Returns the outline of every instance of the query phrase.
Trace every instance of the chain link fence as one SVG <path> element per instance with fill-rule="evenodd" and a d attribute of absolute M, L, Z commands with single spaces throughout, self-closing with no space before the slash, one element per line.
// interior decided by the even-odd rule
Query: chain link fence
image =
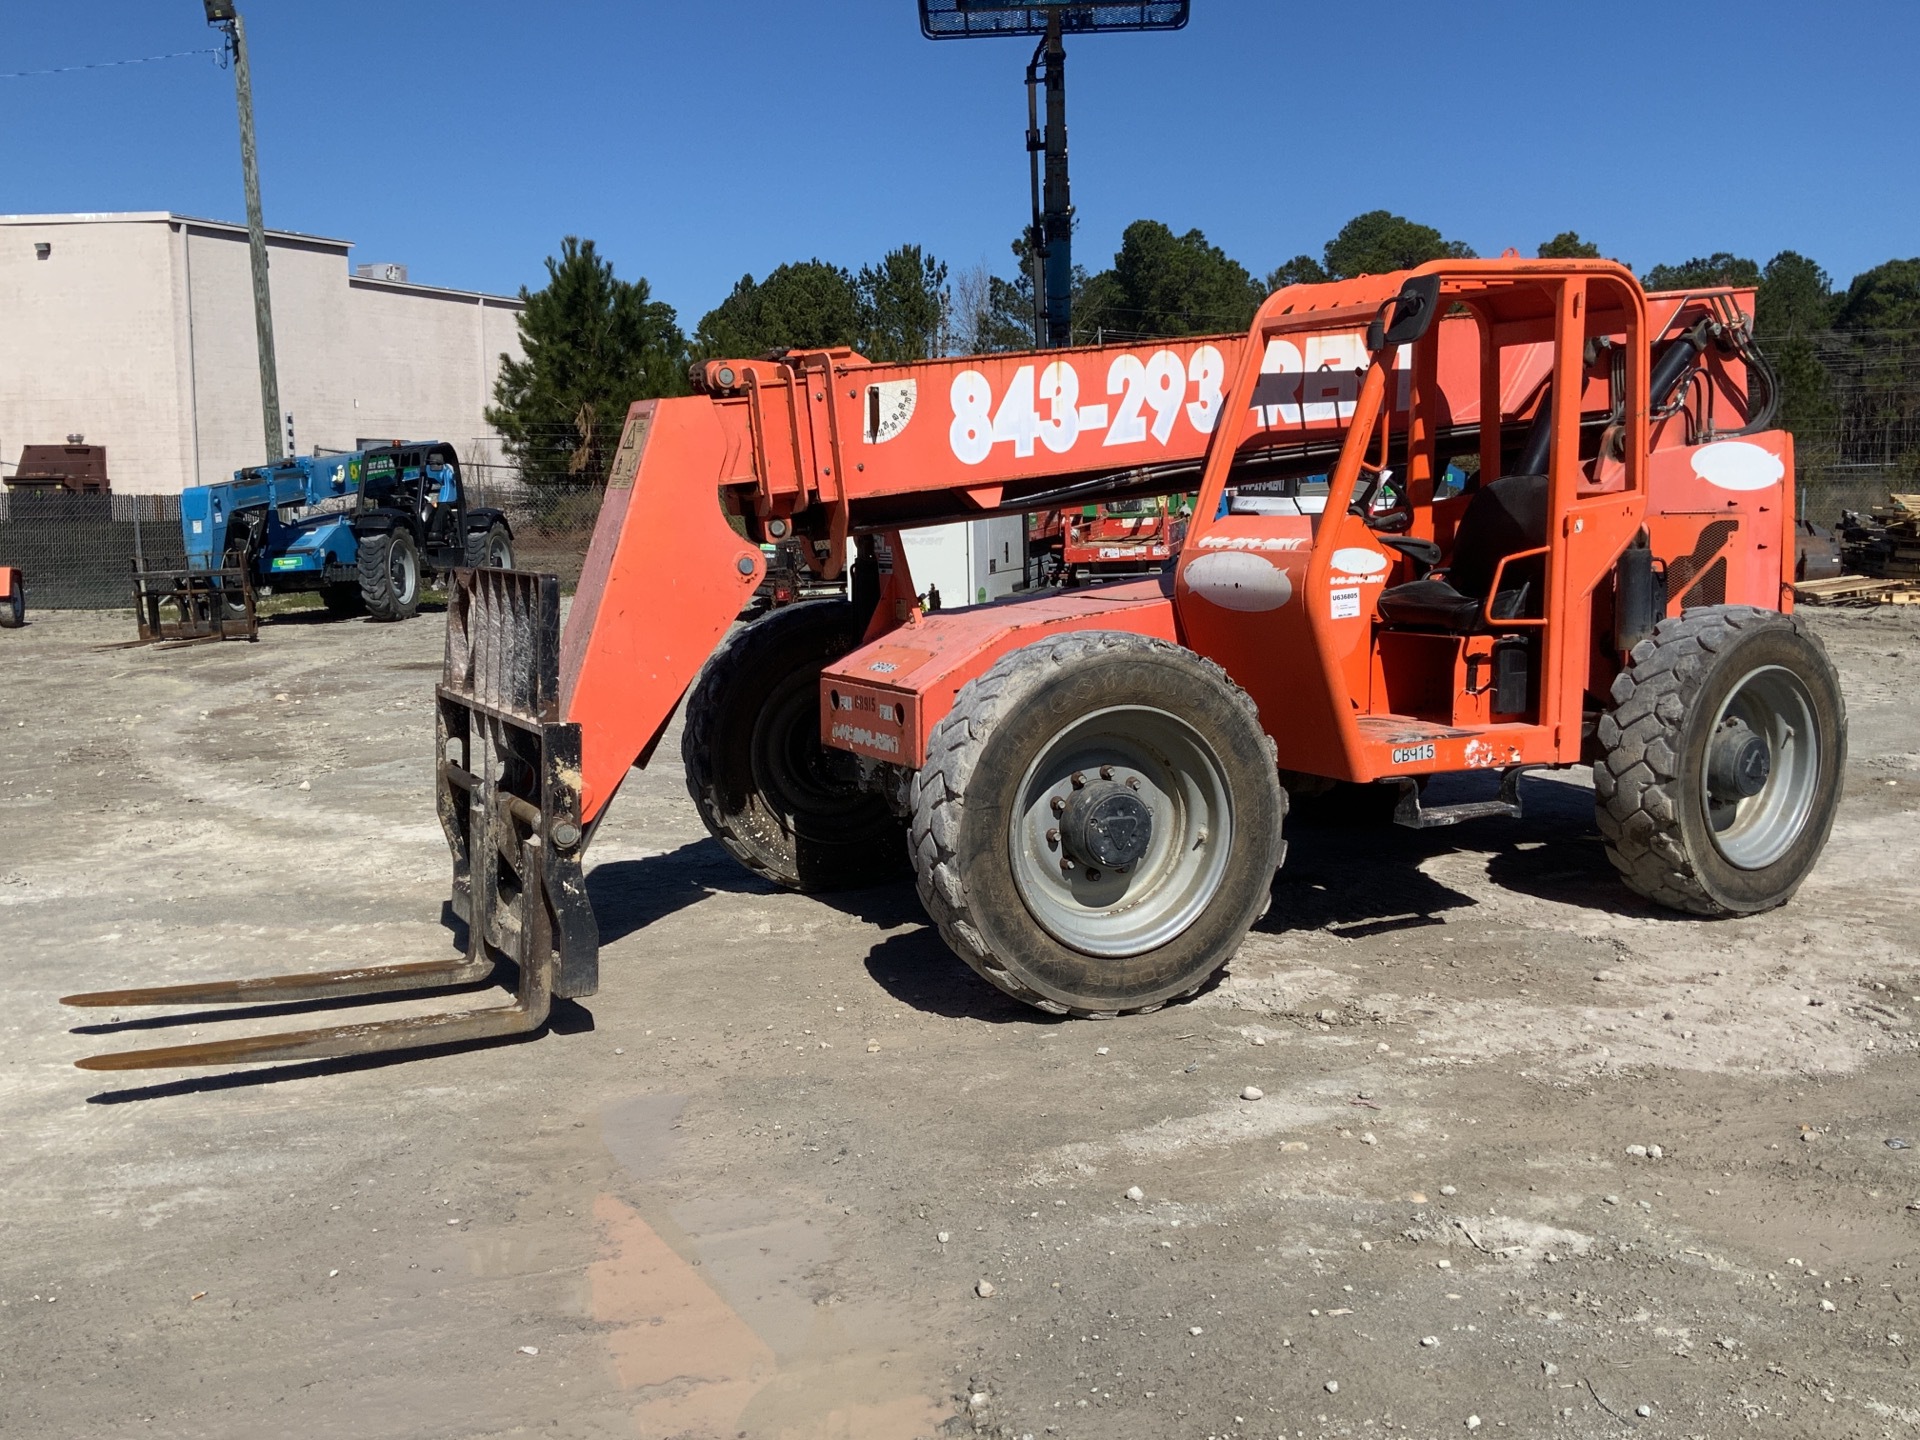
<path fill-rule="evenodd" d="M 24 571 L 33 609 L 131 610 L 133 569 L 180 569 L 186 566 L 179 495 L 91 494 L 0 489 L 0 563 Z M 517 567 L 558 574 L 565 591 L 576 585 L 600 507 L 603 487 L 592 482 L 532 486 L 511 477 L 503 468 L 484 467 L 468 482 L 469 505 L 503 509 L 514 533 Z"/>
<path fill-rule="evenodd" d="M 132 573 L 137 562 L 146 568 L 181 568 L 185 563 L 178 496 L 0 490 L 0 563 L 20 568 L 25 575 L 34 609 L 132 609 Z"/>
<path fill-rule="evenodd" d="M 1828 528 L 1837 525 L 1844 511 L 1866 512 L 1875 507 L 1885 507 L 1891 493 L 1909 493 L 1920 488 L 1920 478 L 1886 467 L 1842 465 L 1802 472 L 1796 477 L 1798 517 Z"/>

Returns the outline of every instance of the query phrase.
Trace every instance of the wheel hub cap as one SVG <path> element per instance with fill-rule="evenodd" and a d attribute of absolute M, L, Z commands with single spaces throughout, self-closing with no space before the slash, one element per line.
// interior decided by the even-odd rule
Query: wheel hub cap
<path fill-rule="evenodd" d="M 1118 781 L 1102 780 L 1074 791 L 1061 816 L 1060 831 L 1068 853 L 1089 863 L 1113 869 L 1121 869 L 1138 861 L 1148 851 L 1153 835 L 1153 813 L 1134 791 Z"/>
<path fill-rule="evenodd" d="M 1740 720 L 1733 719 L 1724 724 L 1714 741 L 1709 759 L 1708 787 L 1714 798 L 1724 803 L 1747 798 L 1759 794 L 1766 786 L 1772 770 L 1772 756 L 1767 742 Z"/>

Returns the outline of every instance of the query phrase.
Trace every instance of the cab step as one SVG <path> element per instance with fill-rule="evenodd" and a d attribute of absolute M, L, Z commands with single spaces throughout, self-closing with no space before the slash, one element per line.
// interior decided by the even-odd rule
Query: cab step
<path fill-rule="evenodd" d="M 1519 780 L 1524 773 L 1548 767 L 1536 765 L 1513 766 L 1503 771 L 1499 794 L 1497 799 L 1431 806 L 1422 806 L 1418 783 L 1412 778 L 1401 780 L 1401 792 L 1393 819 L 1396 824 L 1415 829 L 1435 828 L 1483 818 L 1522 818 L 1522 807 L 1519 790 Z"/>

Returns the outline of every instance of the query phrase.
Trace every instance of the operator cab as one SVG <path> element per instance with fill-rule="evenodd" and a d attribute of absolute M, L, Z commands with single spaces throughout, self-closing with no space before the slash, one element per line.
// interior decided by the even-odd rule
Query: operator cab
<path fill-rule="evenodd" d="M 1627 443 L 1628 358 L 1647 323 L 1644 297 L 1627 275 L 1610 266 L 1569 281 L 1471 261 L 1454 273 L 1347 282 L 1295 310 L 1284 291 L 1264 307 L 1243 390 L 1253 398 L 1230 441 L 1218 491 L 1203 489 L 1179 573 L 1178 596 L 1190 644 L 1221 659 L 1255 697 L 1290 771 L 1361 781 L 1442 770 L 1577 760 L 1591 698 L 1587 662 L 1595 638 L 1610 640 L 1613 617 L 1594 601 L 1590 558 L 1622 526 L 1637 527 L 1647 482 L 1644 452 Z M 1551 515 L 1593 512 L 1557 533 Z"/>

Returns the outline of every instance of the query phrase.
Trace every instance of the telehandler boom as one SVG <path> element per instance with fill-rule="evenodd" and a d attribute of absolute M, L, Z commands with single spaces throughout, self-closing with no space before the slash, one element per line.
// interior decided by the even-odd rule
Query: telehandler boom
<path fill-rule="evenodd" d="M 1846 722 L 1833 666 L 1790 610 L 1794 512 L 1791 437 L 1771 427 L 1772 375 L 1750 344 L 1751 291 L 1652 295 L 1611 261 L 1438 261 L 1413 271 L 1278 291 L 1243 336 L 882 365 L 839 350 L 705 364 L 698 395 L 633 405 L 565 633 L 553 577 L 484 569 L 462 576 L 450 609 L 438 724 L 439 806 L 469 948 L 460 961 L 69 997 L 81 1005 L 198 1004 L 414 990 L 518 970 L 515 1002 L 498 1009 L 96 1056 L 88 1068 L 228 1064 L 420 1047 L 538 1028 L 553 997 L 594 993 L 599 949 L 580 858 L 627 773 L 649 762 L 683 697 L 687 781 L 706 824 L 731 854 L 772 881 L 801 890 L 872 884 L 909 871 L 946 942 L 987 981 L 1047 1011 L 1092 1017 L 1146 1011 L 1193 992 L 1227 961 L 1268 904 L 1289 797 L 1387 785 L 1407 826 L 1519 813 L 1524 772 L 1590 764 L 1607 850 L 1628 886 L 1659 904 L 1707 916 L 1754 912 L 1787 900 L 1822 850 L 1839 794 Z M 1159 578 L 922 615 L 898 533 L 923 524 L 1184 491 L 1198 496 L 1176 564 Z M 763 573 L 761 542 L 797 539 L 817 573 L 832 579 L 852 551 L 848 599 L 789 606 L 727 635 Z M 1424 805 L 1427 776 L 1476 770 L 1498 775 L 1497 798 Z M 671 563 L 663 563 L 651 519 L 681 520 Z"/>

